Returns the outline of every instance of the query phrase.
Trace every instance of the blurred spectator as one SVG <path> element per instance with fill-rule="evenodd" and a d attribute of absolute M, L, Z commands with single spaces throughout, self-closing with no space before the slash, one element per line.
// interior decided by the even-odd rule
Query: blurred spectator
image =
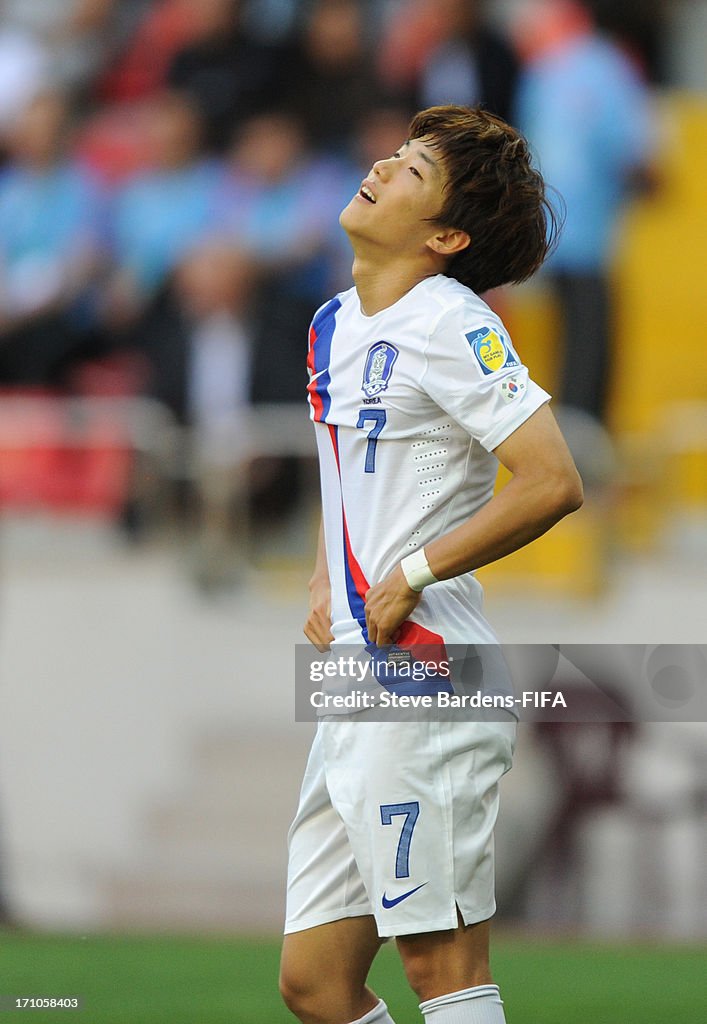
<path fill-rule="evenodd" d="M 380 27 L 380 36 L 376 49 L 376 61 L 380 78 L 390 93 L 409 96 L 412 101 L 415 85 L 421 74 L 428 56 L 442 40 L 442 24 L 437 15 L 436 6 L 428 0 L 401 0 L 397 3 L 388 3 L 383 9 Z"/>
<path fill-rule="evenodd" d="M 227 243 L 210 241 L 192 251 L 177 271 L 174 285 L 175 301 L 181 318 L 184 359 L 186 420 L 193 428 L 191 479 L 196 483 L 195 508 L 198 529 L 190 561 L 196 582 L 207 591 L 231 586 L 240 577 L 239 548 L 233 544 L 234 534 L 243 529 L 249 478 L 245 461 L 247 453 L 247 437 L 240 415 L 248 404 L 250 347 L 249 316 L 253 266 L 250 258 Z M 163 370 L 168 374 L 175 362 L 173 349 L 169 353 Z"/>
<path fill-rule="evenodd" d="M 328 242 L 343 202 L 344 174 L 337 162 L 314 155 L 308 150 L 301 124 L 290 114 L 274 112 L 250 119 L 240 134 L 233 152 L 228 176 L 215 201 L 215 222 L 237 245 L 245 248 L 256 263 L 259 277 L 256 302 L 256 334 L 254 341 L 253 400 L 258 401 L 301 401 L 306 378 L 302 354 L 313 309 L 323 301 L 330 276 Z"/>
<path fill-rule="evenodd" d="M 667 70 L 664 49 L 666 36 L 668 5 L 662 0 L 622 0 L 621 4 L 613 0 L 590 0 L 588 6 L 595 19 L 598 27 L 614 37 L 627 52 L 639 65 L 651 81 L 665 81 Z"/>
<path fill-rule="evenodd" d="M 317 149 L 335 153 L 346 153 L 350 150 L 353 131 L 361 115 L 380 102 L 381 94 L 374 63 L 367 49 L 361 6 L 353 0 L 316 0 L 300 38 L 292 53 L 286 79 L 289 84 L 288 104 L 305 126 L 311 144 Z"/>
<path fill-rule="evenodd" d="M 415 105 L 421 108 L 450 102 L 473 106 L 482 106 L 508 120 L 511 116 L 518 69 L 518 62 L 509 44 L 498 34 L 483 23 L 478 0 L 436 0 L 434 4 L 441 27 L 442 39 L 436 48 L 428 55 L 418 85 Z"/>
<path fill-rule="evenodd" d="M 174 57 L 196 34 L 199 22 L 197 5 L 185 0 L 123 0 L 115 7 L 111 37 L 111 54 L 96 87 L 96 98 L 100 100 L 90 111 L 84 121 L 78 142 L 82 156 L 106 184 L 113 186 L 134 174 L 149 163 L 150 101 L 165 91 L 168 71 Z"/>
<path fill-rule="evenodd" d="M 113 230 L 116 270 L 107 289 L 106 308 L 108 322 L 118 327 L 134 323 L 156 296 L 185 254 L 202 237 L 210 222 L 211 198 L 220 173 L 220 165 L 202 155 L 201 147 L 201 119 L 188 98 L 167 92 L 152 101 L 149 112 L 149 135 L 150 167 L 120 190 L 116 199 Z"/>
<path fill-rule="evenodd" d="M 187 420 L 203 432 L 212 461 L 224 457 L 219 448 L 224 440 L 230 445 L 225 454 L 227 460 L 233 460 L 232 433 L 239 412 L 247 404 L 250 380 L 249 302 L 254 270 L 251 260 L 242 252 L 223 242 L 209 241 L 195 248 L 182 263 L 175 276 L 175 296 L 184 321 L 187 350 L 185 359 Z"/>
<path fill-rule="evenodd" d="M 132 16 L 122 28 L 123 33 L 127 32 L 127 44 L 124 50 L 104 74 L 100 86 L 100 96 L 110 102 L 129 102 L 146 98 L 164 88 L 169 67 L 174 57 L 196 34 L 198 21 L 198 5 L 191 0 L 134 0 L 130 0 Z M 124 13 L 125 3 L 121 0 L 119 11 Z"/>
<path fill-rule="evenodd" d="M 473 106 L 481 105 L 508 120 L 511 116 L 515 86 L 518 74 L 518 62 L 511 47 L 502 36 L 485 24 L 478 0 L 410 0 L 402 4 L 389 23 L 380 52 L 381 73 L 390 86 L 411 97 L 414 106 L 421 108 L 450 102 Z"/>
<path fill-rule="evenodd" d="M 527 63 L 519 94 L 518 121 L 533 145 L 546 180 L 560 193 L 566 205 L 566 222 L 556 251 L 548 263 L 562 313 L 564 364 L 559 398 L 601 420 L 604 414 L 609 368 L 611 315 L 608 277 L 615 226 L 633 179 L 637 181 L 648 158 L 650 138 L 648 97 L 645 85 L 620 49 L 597 32 L 586 9 L 574 0 L 529 0 L 516 24 L 518 46 Z"/>
<path fill-rule="evenodd" d="M 250 329 L 249 316 L 253 269 L 250 258 L 230 244 L 210 239 L 200 243 L 185 256 L 175 272 L 171 298 L 166 313 L 152 335 L 150 347 L 153 369 L 150 391 L 177 414 L 179 421 L 197 427 L 217 443 L 222 430 L 226 433 L 247 401 L 250 382 Z"/>
<path fill-rule="evenodd" d="M 37 41 L 46 49 L 51 61 L 50 72 L 52 80 L 63 88 L 72 89 L 88 85 L 99 69 L 106 50 L 116 0 L 0 0 L 0 22 L 26 33 Z"/>
<path fill-rule="evenodd" d="M 107 189 L 113 191 L 150 165 L 151 158 L 150 127 L 152 118 L 150 101 L 142 101 L 134 103 L 124 103 L 98 107 L 81 122 L 76 141 L 77 152 L 80 157 Z"/>
<path fill-rule="evenodd" d="M 293 29 L 299 10 L 302 6 L 301 0 L 246 0 L 245 5 L 245 21 L 248 28 L 256 38 L 272 43 L 284 42 L 288 39 Z"/>
<path fill-rule="evenodd" d="M 96 87 L 96 97 L 101 101 L 95 104 L 84 119 L 77 143 L 82 157 L 107 186 L 114 187 L 135 174 L 150 162 L 150 100 L 164 90 L 168 71 L 174 56 L 196 35 L 198 20 L 198 7 L 186 0 L 122 0 L 114 9 L 110 57 Z"/>
<path fill-rule="evenodd" d="M 0 180 L 0 382 L 39 385 L 57 383 L 68 361 L 75 357 L 86 342 L 91 323 L 89 309 L 79 301 L 86 299 L 101 262 L 103 234 L 103 205 L 99 191 L 86 172 L 66 155 L 68 120 L 66 104 L 58 94 L 42 94 L 32 102 L 10 136 L 11 161 Z"/>
<path fill-rule="evenodd" d="M 350 197 L 351 168 L 333 159 L 310 152 L 301 122 L 290 113 L 273 112 L 249 119 L 236 141 L 225 182 L 215 201 L 215 221 L 233 244 L 247 250 L 258 276 L 253 293 L 252 362 L 250 397 L 256 403 L 291 401 L 302 403 L 307 380 L 303 359 L 312 312 L 325 299 L 332 275 L 331 238 L 340 210 Z M 251 514 L 261 526 L 271 519 L 291 514 L 298 501 L 302 467 L 294 458 L 260 458 L 251 466 L 250 485 Z"/>
<path fill-rule="evenodd" d="M 32 36 L 23 31 L 12 28 L 0 22 L 0 133 L 3 149 L 6 143 L 6 133 L 13 125 L 17 118 L 26 108 L 31 100 L 48 86 L 50 79 L 50 62 L 48 53 Z"/>
<path fill-rule="evenodd" d="M 282 55 L 277 48 L 265 45 L 252 38 L 243 27 L 243 0 L 200 0 L 195 9 L 198 16 L 193 40 L 173 58 L 167 77 L 168 84 L 191 95 L 204 120 L 206 144 L 214 151 L 223 151 L 230 142 L 235 127 L 248 117 L 272 104 L 275 100 Z"/>

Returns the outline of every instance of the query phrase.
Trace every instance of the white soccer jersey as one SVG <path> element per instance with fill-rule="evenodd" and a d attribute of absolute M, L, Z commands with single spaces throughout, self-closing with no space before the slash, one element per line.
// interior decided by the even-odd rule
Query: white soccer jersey
<path fill-rule="evenodd" d="M 335 297 L 317 311 L 310 329 L 308 361 L 310 414 L 315 424 L 319 453 L 326 552 L 332 593 L 332 630 L 336 644 L 368 643 L 364 612 L 366 590 L 386 576 L 403 557 L 463 523 L 492 496 L 498 463 L 491 452 L 551 397 L 533 382 L 514 351 L 502 321 L 477 295 L 453 279 L 439 275 L 423 280 L 391 306 L 371 316 L 363 315 L 355 287 Z M 429 586 L 400 635 L 399 643 L 494 643 L 496 638 L 481 612 L 481 588 L 471 574 Z"/>

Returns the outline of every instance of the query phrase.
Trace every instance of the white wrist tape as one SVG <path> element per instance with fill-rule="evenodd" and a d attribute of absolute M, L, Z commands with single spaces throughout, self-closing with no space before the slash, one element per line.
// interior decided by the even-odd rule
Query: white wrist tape
<path fill-rule="evenodd" d="M 440 581 L 431 572 L 423 547 L 402 559 L 400 564 L 409 586 L 413 591 L 420 592 L 427 586 Z"/>

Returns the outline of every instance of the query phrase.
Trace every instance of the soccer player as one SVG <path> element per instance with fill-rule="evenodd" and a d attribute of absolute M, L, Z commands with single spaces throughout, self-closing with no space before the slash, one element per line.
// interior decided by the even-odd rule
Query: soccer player
<path fill-rule="evenodd" d="M 322 483 L 323 518 L 305 635 L 322 651 L 332 645 L 497 644 L 481 609 L 481 589 L 472 572 L 533 540 L 582 503 L 581 481 L 541 389 L 530 379 L 501 322 L 479 296 L 490 288 L 529 278 L 547 256 L 556 221 L 525 141 L 511 126 L 481 110 L 447 106 L 422 111 L 410 122 L 409 137 L 395 154 L 377 162 L 339 218 L 354 248 L 353 287 L 322 306 L 313 318 L 309 347 L 309 401 L 317 435 Z M 286 1004 L 303 1024 L 393 1024 L 386 1005 L 365 985 L 369 969 L 383 939 L 394 937 L 426 1024 L 504 1024 L 503 1004 L 489 971 L 489 920 L 494 912 L 492 833 L 497 811 L 497 781 L 511 765 L 516 721 L 356 722 L 356 714 L 347 720 L 323 720 L 318 727 L 289 840 L 287 917 L 280 986 Z M 493 496 L 498 459 L 512 474 L 509 483 Z"/>

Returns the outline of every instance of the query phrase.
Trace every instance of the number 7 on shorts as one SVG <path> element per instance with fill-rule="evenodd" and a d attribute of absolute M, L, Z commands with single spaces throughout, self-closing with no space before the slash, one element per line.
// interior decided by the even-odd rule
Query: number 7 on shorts
<path fill-rule="evenodd" d="M 418 801 L 380 805 L 381 825 L 391 825 L 393 817 L 405 816 L 397 849 L 395 878 L 409 878 L 409 853 L 413 830 L 418 819 L 420 810 Z"/>

